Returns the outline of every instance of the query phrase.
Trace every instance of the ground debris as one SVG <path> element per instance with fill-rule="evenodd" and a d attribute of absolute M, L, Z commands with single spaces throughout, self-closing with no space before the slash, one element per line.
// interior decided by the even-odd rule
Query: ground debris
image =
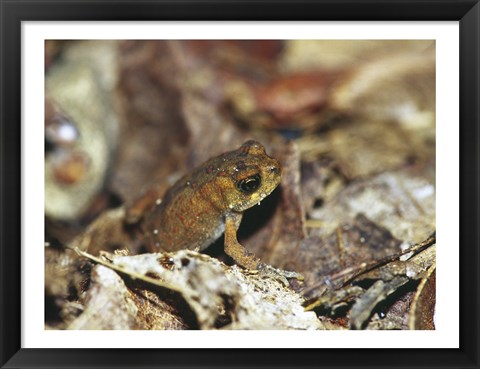
<path fill-rule="evenodd" d="M 129 297 L 128 291 L 120 277 L 113 271 L 103 266 L 96 266 L 92 272 L 91 285 L 84 302 L 85 307 L 83 313 L 68 326 L 67 329 L 91 329 L 95 330 L 102 329 L 135 329 L 135 317 L 137 313 L 137 308 L 133 302 Z"/>
<path fill-rule="evenodd" d="M 416 292 L 412 302 L 409 314 L 408 328 L 418 330 L 435 330 L 435 323 L 434 319 L 435 315 L 436 297 L 436 264 L 433 264 L 429 269 L 425 276 L 421 281 Z"/>
<path fill-rule="evenodd" d="M 406 329 L 406 311 L 412 300 L 413 294 L 408 294 L 407 308 L 391 307 L 399 302 L 405 303 L 401 296 L 407 292 L 414 291 L 420 280 L 423 285 L 429 279 L 432 269 L 435 265 L 435 234 L 424 241 L 408 249 L 380 260 L 364 264 L 356 270 L 352 269 L 347 269 L 337 275 L 338 280 L 334 280 L 335 276 L 325 280 L 323 285 L 312 286 L 304 291 L 305 295 L 311 296 L 306 305 L 306 310 L 319 309 L 328 315 L 335 316 L 339 310 L 343 309 L 349 320 L 350 329 Z M 411 308 L 409 329 L 426 329 L 416 327 L 414 321 L 416 316 L 420 316 L 418 325 L 425 324 L 432 326 L 434 310 L 432 301 L 432 287 L 430 284 L 427 298 L 423 297 L 425 307 L 419 307 L 418 311 Z M 375 312 L 387 320 L 381 323 L 369 320 Z M 389 302 L 388 298 L 395 294 L 401 295 Z M 420 288 L 416 295 L 418 300 L 423 298 L 418 296 L 422 293 Z M 412 285 L 410 289 L 402 290 L 408 284 Z M 381 303 L 383 303 L 383 311 L 379 314 Z"/>
<path fill-rule="evenodd" d="M 45 133 L 45 329 L 435 329 L 436 278 L 435 247 L 436 212 L 435 165 L 435 40 L 200 40 L 48 41 L 45 45 L 46 70 Z M 146 255 L 144 236 L 138 227 L 146 210 L 163 202 L 165 191 L 185 174 L 212 157 L 233 149 L 250 138 L 260 141 L 283 168 L 281 185 L 257 205 L 245 211 L 237 234 L 239 243 L 270 266 L 302 273 L 304 281 L 290 280 L 290 288 L 233 265 L 225 250 L 222 235 L 200 254 L 192 251 Z"/>
<path fill-rule="evenodd" d="M 242 269 L 236 266 L 229 267 L 214 258 L 192 251 L 184 250 L 172 253 L 160 253 L 132 256 L 104 255 L 103 260 L 82 252 L 81 256 L 86 256 L 104 265 L 95 267 L 94 286 L 99 277 L 98 273 L 103 271 L 106 266 L 112 268 L 108 273 L 116 275 L 114 289 L 102 291 L 94 288 L 95 299 L 87 298 L 85 310 L 71 326 L 81 329 L 86 326 L 92 330 L 91 324 L 97 324 L 97 329 L 135 329 L 170 329 L 174 328 L 227 329 L 324 329 L 314 312 L 305 312 L 303 306 L 304 300 L 298 293 L 274 280 L 260 278 L 258 273 Z M 110 321 L 112 313 L 118 314 L 119 324 L 102 322 L 102 318 Z M 152 301 L 154 297 L 158 306 L 150 303 L 145 313 L 145 300 Z M 161 314 L 166 305 L 172 307 L 169 314 Z M 97 323 L 92 323 L 91 316 L 101 319 Z M 116 272 L 129 281 L 124 283 Z M 106 324 L 112 328 L 105 328 Z M 87 320 L 90 324 L 85 325 Z"/>
<path fill-rule="evenodd" d="M 426 177 L 419 175 L 408 168 L 376 175 L 367 179 L 362 179 L 355 181 L 338 193 L 331 201 L 312 211 L 309 215 L 312 219 L 323 221 L 323 226 L 312 230 L 309 234 L 322 236 L 327 235 L 335 231 L 343 219 L 355 218 L 360 212 L 374 223 L 389 230 L 393 236 L 409 245 L 420 242 L 435 230 L 435 186 Z"/>

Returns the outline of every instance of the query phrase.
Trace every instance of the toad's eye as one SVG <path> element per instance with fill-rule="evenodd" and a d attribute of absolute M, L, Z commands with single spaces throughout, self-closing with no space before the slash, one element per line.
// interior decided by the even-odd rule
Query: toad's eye
<path fill-rule="evenodd" d="M 238 181 L 236 184 L 237 188 L 242 192 L 247 193 L 247 194 L 252 193 L 258 189 L 261 183 L 261 178 L 260 174 L 256 174 L 254 175 L 249 177 Z"/>

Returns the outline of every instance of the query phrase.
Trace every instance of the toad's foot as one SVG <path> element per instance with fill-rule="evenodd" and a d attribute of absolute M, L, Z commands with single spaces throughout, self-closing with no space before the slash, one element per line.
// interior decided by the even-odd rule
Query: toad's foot
<path fill-rule="evenodd" d="M 278 269 L 266 264 L 261 263 L 258 267 L 259 275 L 262 278 L 271 278 L 281 282 L 284 286 L 288 287 L 289 285 L 288 279 L 294 278 L 301 281 L 305 278 L 300 274 L 296 272 Z"/>

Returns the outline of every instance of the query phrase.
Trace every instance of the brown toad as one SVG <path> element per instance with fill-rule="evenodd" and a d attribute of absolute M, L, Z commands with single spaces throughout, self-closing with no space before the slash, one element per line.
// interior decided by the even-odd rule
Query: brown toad
<path fill-rule="evenodd" d="M 175 183 L 166 193 L 162 200 L 157 199 L 153 206 L 146 207 L 139 221 L 139 229 L 149 252 L 172 251 L 183 249 L 196 249 L 203 250 L 217 239 L 224 233 L 224 250 L 238 264 L 248 269 L 258 269 L 263 274 L 272 275 L 286 284 L 286 278 L 302 278 L 298 273 L 279 270 L 265 264 L 244 248 L 237 240 L 237 231 L 240 225 L 244 211 L 258 204 L 280 184 L 282 170 L 279 161 L 267 155 L 264 146 L 256 141 L 251 140 L 244 143 L 239 149 L 222 154 L 209 160 Z M 142 200 L 138 203 L 142 206 Z"/>

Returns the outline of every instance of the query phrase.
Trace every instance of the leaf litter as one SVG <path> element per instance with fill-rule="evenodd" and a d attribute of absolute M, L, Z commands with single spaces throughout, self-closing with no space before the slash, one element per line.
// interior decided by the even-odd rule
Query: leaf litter
<path fill-rule="evenodd" d="M 434 329 L 435 299 L 435 43 L 426 41 L 129 41 L 47 41 L 46 54 L 47 95 L 55 113 L 45 117 L 50 136 L 46 140 L 46 189 L 61 196 L 46 196 L 45 285 L 46 329 Z M 160 201 L 164 192 L 176 179 L 214 155 L 233 149 L 250 137 L 260 141 L 284 168 L 281 186 L 258 206 L 246 211 L 239 232 L 239 241 L 269 265 L 303 273 L 304 281 L 291 280 L 289 288 L 234 265 L 224 253 L 222 238 L 202 253 L 184 250 L 171 253 L 146 254 L 131 232 L 128 211 L 140 194 L 151 191 L 153 201 Z M 78 134 L 79 140 L 66 142 L 61 135 L 65 118 Z M 91 111 L 81 115 L 82 104 L 93 96 L 103 96 L 90 101 Z"/>

